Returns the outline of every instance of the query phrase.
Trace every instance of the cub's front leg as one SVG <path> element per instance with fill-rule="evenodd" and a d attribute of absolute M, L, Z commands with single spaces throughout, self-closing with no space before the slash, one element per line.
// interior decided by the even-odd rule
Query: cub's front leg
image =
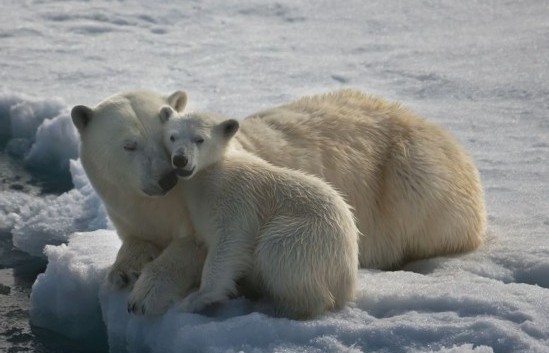
<path fill-rule="evenodd" d="M 237 290 L 236 285 L 236 280 L 246 273 L 251 263 L 251 252 L 250 245 L 234 239 L 228 241 L 226 233 L 218 237 L 219 241 L 211 246 L 208 252 L 202 274 L 200 288 L 186 297 L 179 306 L 180 310 L 187 312 L 197 312 L 209 305 L 215 303 L 225 300 L 232 294 L 236 294 Z"/>
<path fill-rule="evenodd" d="M 136 314 L 155 315 L 164 313 L 173 303 L 179 300 L 198 286 L 206 255 L 205 247 L 198 243 L 191 237 L 175 238 L 162 253 L 159 257 L 146 266 L 130 294 L 128 305 L 128 311 Z"/>
<path fill-rule="evenodd" d="M 139 276 L 144 266 L 159 256 L 162 250 L 150 242 L 134 238 L 127 238 L 123 240 L 122 245 L 117 254 L 116 260 L 108 274 L 108 282 L 113 289 L 120 289 L 128 287 L 132 288 L 135 282 Z"/>

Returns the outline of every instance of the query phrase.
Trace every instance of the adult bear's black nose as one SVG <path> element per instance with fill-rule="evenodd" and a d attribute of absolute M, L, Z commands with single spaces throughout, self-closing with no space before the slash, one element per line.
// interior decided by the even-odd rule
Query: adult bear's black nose
<path fill-rule="evenodd" d="M 177 180 L 177 175 L 175 170 L 173 170 L 168 173 L 162 176 L 160 180 L 159 181 L 159 186 L 166 192 L 173 188 L 177 183 L 178 179 Z"/>
<path fill-rule="evenodd" d="M 186 166 L 188 162 L 188 160 L 185 156 L 181 155 L 176 155 L 172 158 L 172 162 L 174 166 L 178 168 L 182 168 Z"/>

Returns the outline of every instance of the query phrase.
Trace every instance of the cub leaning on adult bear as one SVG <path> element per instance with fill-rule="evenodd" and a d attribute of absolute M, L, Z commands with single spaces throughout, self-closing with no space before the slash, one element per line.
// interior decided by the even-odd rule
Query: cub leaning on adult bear
<path fill-rule="evenodd" d="M 177 114 L 170 106 L 164 106 L 160 114 L 165 124 L 164 140 L 179 178 L 185 179 L 179 182 L 196 236 L 207 245 L 207 256 L 202 272 L 200 288 L 186 297 L 179 307 L 184 311 L 196 312 L 208 305 L 218 302 L 237 292 L 237 280 L 242 279 L 259 294 L 268 296 L 273 300 L 277 313 L 294 318 L 310 318 L 329 310 L 338 309 L 354 297 L 358 267 L 358 243 L 359 233 L 351 210 L 339 193 L 319 178 L 292 169 L 277 167 L 234 145 L 232 140 L 239 128 L 238 121 L 204 113 Z"/>
<path fill-rule="evenodd" d="M 299 169 L 322 178 L 338 189 L 354 210 L 361 236 L 359 244 L 359 260 L 362 267 L 386 269 L 395 268 L 410 260 L 469 251 L 476 248 L 482 243 L 485 227 L 485 213 L 483 195 L 477 171 L 470 158 L 452 137 L 441 128 L 414 115 L 399 105 L 352 90 L 343 90 L 338 92 L 302 98 L 293 102 L 254 114 L 243 120 L 234 141 L 244 149 L 277 166 Z M 81 135 L 81 159 L 90 181 L 104 202 L 108 213 L 122 240 L 122 245 L 108 280 L 117 287 L 129 286 L 139 277 L 130 296 L 130 311 L 145 313 L 161 313 L 174 301 L 182 297 L 198 284 L 206 251 L 195 239 L 178 187 L 172 188 L 174 183 L 168 156 L 162 145 L 162 129 L 159 113 L 161 105 L 169 104 L 177 111 L 183 111 L 187 98 L 181 90 L 167 97 L 146 91 L 134 91 L 111 96 L 93 109 L 83 106 L 73 107 L 72 118 Z"/>

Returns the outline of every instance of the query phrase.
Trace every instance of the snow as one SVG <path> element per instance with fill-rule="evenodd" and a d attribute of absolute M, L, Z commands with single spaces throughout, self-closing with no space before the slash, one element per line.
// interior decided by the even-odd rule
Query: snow
<path fill-rule="evenodd" d="M 17 181 L 14 188 L 0 188 L 0 230 L 12 233 L 14 245 L 30 254 L 47 256 L 49 263 L 45 273 L 37 278 L 31 297 L 32 323 L 96 345 L 102 350 L 108 341 L 111 351 L 298 352 L 549 352 L 549 119 L 549 5 L 542 1 L 486 2 L 350 0 L 344 3 L 282 0 L 272 4 L 257 0 L 241 3 L 212 0 L 201 2 L 95 2 L 61 1 L 0 2 L 0 40 L 2 44 L 2 80 L 0 91 L 0 163 L 9 155 L 16 167 L 31 169 L 33 177 L 70 175 L 74 188 L 59 195 L 34 191 L 29 180 Z M 361 270 L 358 300 L 344 310 L 305 322 L 269 317 L 269 303 L 253 303 L 241 298 L 229 301 L 203 315 L 178 313 L 174 308 L 161 317 L 143 318 L 126 313 L 127 292 L 112 292 L 101 284 L 120 243 L 77 158 L 78 138 L 67 113 L 74 104 L 93 105 L 107 96 L 126 89 L 145 88 L 168 93 L 180 89 L 187 90 L 191 109 L 204 109 L 236 118 L 308 94 L 326 91 L 348 86 L 397 100 L 452 132 L 475 159 L 484 183 L 489 221 L 488 242 L 472 254 L 418 261 L 395 273 Z"/>
<path fill-rule="evenodd" d="M 223 352 L 227 351 L 266 352 L 323 352 L 327 351 L 424 352 L 426 347 L 432 352 L 547 352 L 549 325 L 549 292 L 545 287 L 516 282 L 508 269 L 513 267 L 512 260 L 497 264 L 486 250 L 460 257 L 428 260 L 415 263 L 403 271 L 388 272 L 361 270 L 357 301 L 341 311 L 308 321 L 296 321 L 268 316 L 268 302 L 254 303 L 242 298 L 229 301 L 202 314 L 180 313 L 175 307 L 161 317 L 144 317 L 127 314 L 128 291 L 116 292 L 105 286 L 103 280 L 120 244 L 115 231 L 97 231 L 89 234 L 78 233 L 70 237 L 68 245 L 46 246 L 49 263 L 47 271 L 36 280 L 31 297 L 33 323 L 52 328 L 76 338 L 89 338 L 92 333 L 101 334 L 100 322 L 105 321 L 110 351 L 191 352 Z"/>
<path fill-rule="evenodd" d="M 69 114 L 64 114 L 51 119 L 44 120 L 37 130 L 36 135 L 36 139 L 25 159 L 26 164 L 35 168 L 61 170 L 65 170 L 69 168 L 69 160 L 78 158 L 78 154 L 79 140 Z"/>
<path fill-rule="evenodd" d="M 38 326 L 49 327 L 55 327 L 57 331 L 74 338 L 92 343 L 104 340 L 105 330 L 102 320 L 97 294 L 105 273 L 114 260 L 121 242 L 113 231 L 98 230 L 87 234 L 81 233 L 75 233 L 71 238 L 69 245 L 45 246 L 45 252 L 48 257 L 48 266 L 46 272 L 38 277 L 33 286 L 31 297 L 31 312 L 33 323 Z M 95 240 L 89 243 L 90 238 Z"/>
<path fill-rule="evenodd" d="M 45 245 L 50 244 L 59 244 L 67 241 L 68 235 L 79 230 L 91 230 L 112 228 L 108 220 L 102 203 L 90 184 L 79 161 L 70 161 L 71 171 L 75 188 L 55 198 L 35 199 L 29 206 L 28 202 L 20 211 L 20 218 L 15 224 L 12 230 L 14 245 L 25 252 L 36 256 L 40 256 Z"/>

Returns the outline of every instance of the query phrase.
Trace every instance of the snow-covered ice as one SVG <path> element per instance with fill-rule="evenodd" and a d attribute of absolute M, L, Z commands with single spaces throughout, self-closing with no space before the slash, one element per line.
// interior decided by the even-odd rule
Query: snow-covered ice
<path fill-rule="evenodd" d="M 31 297 L 31 310 L 32 320 L 35 325 L 52 328 L 61 333 L 88 343 L 97 343 L 105 340 L 105 329 L 101 315 L 101 311 L 98 299 L 98 292 L 106 271 L 114 261 L 117 250 L 120 246 L 120 241 L 114 232 L 105 230 L 99 230 L 89 233 L 74 233 L 68 246 L 64 244 L 57 246 L 48 245 L 45 250 L 49 263 L 45 274 L 39 276 L 33 286 Z M 95 240 L 90 243 L 89 239 Z"/>
<path fill-rule="evenodd" d="M 11 190 L 2 191 L 2 198 L 0 198 L 0 230 L 9 229 L 13 235 L 13 242 L 16 247 L 34 256 L 43 256 L 44 245 L 53 244 L 58 245 L 66 242 L 69 235 L 76 231 L 83 231 L 99 229 L 108 229 L 112 228 L 99 198 L 91 186 L 79 161 L 69 160 L 73 183 L 75 187 L 71 190 L 58 196 L 52 195 L 42 195 L 28 194 Z"/>
<path fill-rule="evenodd" d="M 461 352 L 549 352 L 549 21 L 549 2 L 530 0 L 509 2 L 489 1 L 368 1 L 324 2 L 283 0 L 272 3 L 256 0 L 240 3 L 215 0 L 196 2 L 27 1 L 0 2 L 1 83 L 0 90 L 0 165 L 3 180 L 0 186 L 0 231 L 9 231 L 17 248 L 39 257 L 44 247 L 49 263 L 45 273 L 37 278 L 30 297 L 32 323 L 86 342 L 90 349 L 102 350 L 108 342 L 111 351 L 152 352 Z M 473 254 L 418 261 L 396 272 L 361 270 L 358 299 L 346 309 L 305 322 L 269 317 L 267 303 L 253 303 L 239 297 L 200 315 L 179 313 L 174 308 L 162 317 L 145 318 L 126 313 L 127 292 L 111 292 L 101 284 L 120 243 L 83 171 L 77 156 L 78 138 L 67 113 L 73 104 L 93 105 L 109 95 L 125 89 L 146 88 L 168 93 L 181 88 L 188 92 L 191 109 L 204 109 L 236 118 L 308 94 L 339 88 L 352 87 L 399 101 L 452 132 L 475 158 L 485 187 L 489 224 L 488 243 Z M 70 178 L 74 188 L 61 194 L 42 193 L 29 186 L 34 183 L 2 170 L 27 167 L 34 179 L 46 175 Z"/>
<path fill-rule="evenodd" d="M 80 337 L 98 330 L 97 325 L 101 321 L 100 306 L 107 326 L 110 348 L 115 351 L 190 352 L 223 352 L 227 351 L 264 352 L 358 352 L 362 351 L 391 352 L 547 352 L 549 325 L 549 294 L 546 288 L 516 282 L 509 270 L 513 267 L 512 260 L 497 263 L 486 250 L 466 256 L 422 261 L 409 266 L 407 271 L 386 272 L 361 270 L 357 302 L 340 312 L 327 314 L 318 319 L 304 322 L 272 317 L 262 312 L 261 303 L 252 303 L 244 299 L 236 299 L 209 311 L 204 315 L 180 313 L 174 308 L 162 317 L 146 318 L 128 314 L 126 310 L 128 293 L 111 291 L 104 288 L 97 294 L 107 270 L 114 258 L 120 243 L 114 231 L 98 231 L 91 234 L 77 234 L 71 237 L 68 246 L 47 247 L 46 252 L 50 262 L 45 274 L 40 276 L 34 286 L 32 295 L 33 319 L 37 323 Z M 68 301 L 77 296 L 78 301 Z"/>

